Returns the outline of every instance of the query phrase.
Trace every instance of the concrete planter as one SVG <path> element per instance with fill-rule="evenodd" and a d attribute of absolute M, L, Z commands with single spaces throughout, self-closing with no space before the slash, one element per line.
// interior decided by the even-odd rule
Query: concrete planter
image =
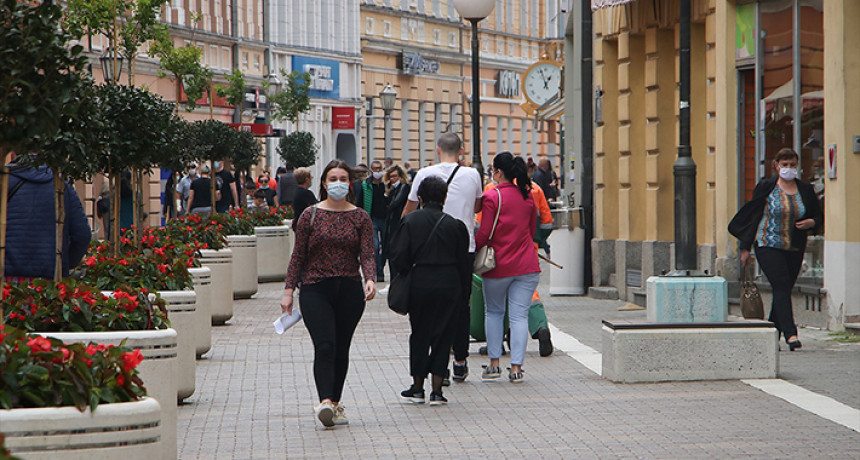
<path fill-rule="evenodd" d="M 226 248 L 219 250 L 201 250 L 201 261 L 202 265 L 208 267 L 211 271 L 211 325 L 222 325 L 233 317 L 233 309 L 232 258 L 232 249 Z"/>
<path fill-rule="evenodd" d="M 202 267 L 198 268 L 190 268 L 189 271 L 193 277 L 194 290 L 196 295 L 196 301 L 195 324 L 199 328 L 195 337 L 196 357 L 199 358 L 211 350 L 211 331 L 210 327 L 211 323 L 211 270 L 207 267 Z"/>
<path fill-rule="evenodd" d="M 257 263 L 258 281 L 263 282 L 284 281 L 292 250 L 291 229 L 287 226 L 268 226 L 266 227 L 255 227 L 255 233 L 257 237 Z"/>
<path fill-rule="evenodd" d="M 232 272 L 233 294 L 233 299 L 245 299 L 250 298 L 257 293 L 258 274 L 257 273 L 257 237 L 254 235 L 227 235 L 228 246 L 231 250 L 233 254 L 233 268 Z"/>
<path fill-rule="evenodd" d="M 36 332 L 41 335 L 56 338 L 66 343 L 97 343 L 118 345 L 125 339 L 127 347 L 140 350 L 144 357 L 138 368 L 140 378 L 142 379 L 148 395 L 157 400 L 161 408 L 161 453 L 155 456 L 150 445 L 148 458 L 177 459 L 177 356 L 178 348 L 176 331 L 171 328 L 162 330 L 117 331 L 104 332 L 62 333 L 54 332 L 44 333 Z"/>
<path fill-rule="evenodd" d="M 83 413 L 74 407 L 59 407 L 0 410 L 0 426 L 6 437 L 5 444 L 12 454 L 31 460 L 85 460 L 100 459 L 147 460 L 155 457 L 153 452 L 162 451 L 162 409 L 155 399 L 148 397 L 139 401 L 99 405 L 94 413 L 88 409 Z M 176 448 L 174 444 L 172 458 L 176 458 Z"/>
<path fill-rule="evenodd" d="M 177 398 L 181 401 L 191 396 L 195 390 L 196 366 L 196 348 L 197 336 L 202 328 L 209 329 L 209 323 L 199 323 L 196 311 L 196 293 L 192 290 L 185 291 L 159 291 L 159 295 L 167 302 L 168 316 L 171 322 L 171 327 L 177 331 L 178 354 L 177 385 Z"/>

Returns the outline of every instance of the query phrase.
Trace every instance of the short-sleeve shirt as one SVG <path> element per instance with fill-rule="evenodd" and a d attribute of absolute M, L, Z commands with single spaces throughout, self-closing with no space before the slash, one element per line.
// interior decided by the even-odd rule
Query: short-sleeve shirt
<path fill-rule="evenodd" d="M 221 195 L 221 199 L 216 202 L 216 207 L 220 209 L 228 208 L 231 205 L 233 205 L 233 197 L 230 185 L 235 182 L 235 179 L 231 172 L 224 170 L 216 173 L 216 176 L 221 180 L 218 188 L 222 191 Z"/>
<path fill-rule="evenodd" d="M 193 181 L 192 181 L 190 189 L 194 191 L 194 199 L 190 207 L 189 211 L 195 208 L 207 207 L 211 206 L 211 183 L 209 178 L 199 177 Z M 218 190 L 216 180 L 216 191 Z"/>
<path fill-rule="evenodd" d="M 766 247 L 789 250 L 797 248 L 791 248 L 791 231 L 799 217 L 804 215 L 806 211 L 800 193 L 792 194 L 786 193 L 777 185 L 766 199 L 764 214 L 759 224 L 756 236 L 756 245 L 760 247 Z"/>
<path fill-rule="evenodd" d="M 482 197 L 483 192 L 480 174 L 472 167 L 460 167 L 449 185 L 446 200 L 442 210 L 447 214 L 461 221 L 466 225 L 470 238 L 469 252 L 475 252 L 474 230 L 475 224 L 475 201 Z M 441 163 L 421 169 L 416 175 L 408 199 L 418 203 L 418 191 L 421 181 L 428 177 L 437 177 L 447 181 L 457 165 L 456 163 Z"/>

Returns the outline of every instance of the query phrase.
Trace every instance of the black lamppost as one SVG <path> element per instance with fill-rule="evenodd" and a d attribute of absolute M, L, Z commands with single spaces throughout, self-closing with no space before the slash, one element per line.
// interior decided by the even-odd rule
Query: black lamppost
<path fill-rule="evenodd" d="M 675 270 L 672 274 L 678 276 L 692 276 L 697 268 L 696 188 L 696 165 L 691 155 L 690 138 L 690 77 L 691 73 L 690 62 L 690 0 L 680 0 L 679 63 L 679 136 L 678 157 L 674 165 Z"/>
<path fill-rule="evenodd" d="M 121 53 L 117 53 L 113 47 L 108 47 L 103 55 L 99 59 L 101 63 L 104 79 L 106 82 L 115 83 L 119 82 L 120 77 L 122 70 L 123 57 Z"/>
<path fill-rule="evenodd" d="M 481 155 L 480 106 L 480 73 L 479 58 L 480 52 L 478 34 L 478 23 L 487 17 L 494 10 L 495 0 L 454 0 L 454 5 L 460 16 L 471 22 L 472 26 L 472 36 L 471 40 L 472 50 L 472 108 L 471 112 L 472 124 L 472 166 L 478 170 L 479 174 L 483 177 L 483 168 Z"/>
<path fill-rule="evenodd" d="M 384 111 L 384 142 L 385 158 L 392 158 L 392 150 L 391 139 L 392 135 L 391 130 L 391 112 L 393 111 L 396 101 L 397 93 L 390 84 L 387 84 L 385 88 L 379 94 L 383 111 Z"/>

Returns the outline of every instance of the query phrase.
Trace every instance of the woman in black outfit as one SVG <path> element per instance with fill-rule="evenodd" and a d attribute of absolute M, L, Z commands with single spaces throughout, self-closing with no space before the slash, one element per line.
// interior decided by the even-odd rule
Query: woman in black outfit
<path fill-rule="evenodd" d="M 773 163 L 777 175 L 759 182 L 754 190 L 753 198 L 740 209 L 729 224 L 729 232 L 740 240 L 741 262 L 744 268 L 749 264 L 751 256 L 750 247 L 755 244 L 756 258 L 772 287 L 773 297 L 769 319 L 785 339 L 791 351 L 803 347 L 797 336 L 797 329 L 793 316 L 791 293 L 801 268 L 809 230 L 821 226 L 823 219 L 818 200 L 812 185 L 797 178 L 798 155 L 791 148 L 783 148 L 777 154 Z"/>
<path fill-rule="evenodd" d="M 385 173 L 383 181 L 385 185 L 385 196 L 387 204 L 386 211 L 386 240 L 383 246 L 383 261 L 388 260 L 391 252 L 390 245 L 394 233 L 400 224 L 402 212 L 406 204 L 409 194 L 411 190 L 411 186 L 408 182 L 408 177 L 399 165 L 395 165 L 388 168 Z"/>
<path fill-rule="evenodd" d="M 455 312 L 462 289 L 462 282 L 471 272 L 467 257 L 470 240 L 466 226 L 458 220 L 441 212 L 448 187 L 443 179 L 433 177 L 425 179 L 419 186 L 418 194 L 421 210 L 409 214 L 403 218 L 393 238 L 390 261 L 393 274 L 414 270 L 410 294 L 409 317 L 412 332 L 410 336 L 410 373 L 413 378 L 412 386 L 400 394 L 413 403 L 424 403 L 424 381 L 428 373 L 432 373 L 432 391 L 430 397 L 430 405 L 446 404 L 447 400 L 442 394 L 442 382 L 447 373 L 449 352 L 454 340 Z"/>
<path fill-rule="evenodd" d="M 297 223 L 303 211 L 307 208 L 317 203 L 316 197 L 310 189 L 312 181 L 312 176 L 310 168 L 304 167 L 295 169 L 294 176 L 298 185 L 296 189 L 293 201 L 293 216 L 292 227 L 295 232 Z"/>

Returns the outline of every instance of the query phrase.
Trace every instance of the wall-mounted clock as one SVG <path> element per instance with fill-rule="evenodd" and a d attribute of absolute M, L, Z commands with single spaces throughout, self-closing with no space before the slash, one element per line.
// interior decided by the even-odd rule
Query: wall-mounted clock
<path fill-rule="evenodd" d="M 523 93 L 528 102 L 537 107 L 543 105 L 560 91 L 562 67 L 560 63 L 548 60 L 542 60 L 533 64 L 526 70 L 522 85 Z"/>

